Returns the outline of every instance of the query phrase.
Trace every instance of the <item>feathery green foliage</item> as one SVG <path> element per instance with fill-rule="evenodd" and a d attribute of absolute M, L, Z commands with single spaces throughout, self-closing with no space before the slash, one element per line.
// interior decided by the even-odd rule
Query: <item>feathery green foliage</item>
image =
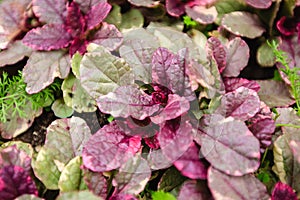
<path fill-rule="evenodd" d="M 25 119 L 26 115 L 24 109 L 28 104 L 26 103 L 30 102 L 33 110 L 36 110 L 43 107 L 49 106 L 55 98 L 55 92 L 60 89 L 60 83 L 54 83 L 49 86 L 40 92 L 35 94 L 28 94 L 25 89 L 26 88 L 26 84 L 22 78 L 22 73 L 20 70 L 18 75 L 11 78 L 9 78 L 7 73 L 3 71 L 2 77 L 0 77 L 0 122 L 6 123 L 8 118 L 11 118 L 17 115 Z"/>
<path fill-rule="evenodd" d="M 276 58 L 276 62 L 280 62 L 285 68 L 280 68 L 281 71 L 286 75 L 290 82 L 291 91 L 294 98 L 295 98 L 296 104 L 295 110 L 300 117 L 300 77 L 298 71 L 299 73 L 300 69 L 299 67 L 290 68 L 287 55 L 286 54 L 284 51 L 278 49 L 278 43 L 274 40 L 272 40 L 271 44 L 268 40 L 268 45 L 272 47 L 273 51 L 274 54 Z"/>

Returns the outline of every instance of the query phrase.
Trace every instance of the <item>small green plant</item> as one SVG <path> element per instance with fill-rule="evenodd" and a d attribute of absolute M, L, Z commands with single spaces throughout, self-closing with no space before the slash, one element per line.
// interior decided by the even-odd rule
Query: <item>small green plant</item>
<path fill-rule="evenodd" d="M 13 76 L 12 78 L 9 78 L 7 73 L 3 71 L 2 77 L 0 77 L 0 122 L 6 123 L 9 117 L 11 118 L 17 115 L 25 119 L 26 115 L 24 110 L 28 104 L 26 103 L 30 102 L 33 110 L 36 110 L 43 107 L 49 106 L 55 98 L 55 92 L 60 89 L 60 84 L 56 82 L 51 85 L 40 92 L 35 94 L 28 94 L 25 89 L 26 88 L 26 84 L 22 78 L 22 73 L 23 72 L 19 71 L 17 76 Z"/>
<path fill-rule="evenodd" d="M 176 198 L 171 194 L 167 192 L 161 191 L 154 191 L 156 192 L 152 192 L 152 199 L 155 200 L 176 200 Z"/>
<path fill-rule="evenodd" d="M 298 73 L 300 70 L 300 68 L 298 67 L 290 68 L 287 55 L 286 56 L 286 52 L 283 51 L 278 49 L 278 43 L 274 40 L 272 40 L 272 42 L 267 41 L 269 46 L 273 49 L 273 52 L 275 56 L 277 62 L 281 63 L 284 67 L 279 69 L 286 75 L 290 82 L 291 91 L 294 98 L 295 98 L 296 104 L 295 110 L 300 117 L 300 77 Z"/>
<path fill-rule="evenodd" d="M 197 26 L 197 22 L 193 20 L 188 16 L 183 16 L 183 21 L 187 28 L 192 28 Z"/>

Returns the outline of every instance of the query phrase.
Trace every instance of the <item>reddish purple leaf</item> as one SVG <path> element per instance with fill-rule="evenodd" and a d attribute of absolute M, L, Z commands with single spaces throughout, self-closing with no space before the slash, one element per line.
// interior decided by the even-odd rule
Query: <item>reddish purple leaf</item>
<path fill-rule="evenodd" d="M 272 3 L 272 0 L 246 0 L 246 3 L 251 6 L 257 8 L 261 9 L 265 9 L 270 7 Z"/>
<path fill-rule="evenodd" d="M 66 29 L 72 37 L 79 37 L 81 33 L 83 33 L 85 29 L 85 22 L 86 24 L 84 17 L 81 12 L 79 7 L 77 3 L 71 2 L 69 6 L 67 8 L 67 16 L 65 25 Z"/>
<path fill-rule="evenodd" d="M 186 98 L 178 96 L 179 95 L 173 94 L 169 94 L 168 96 L 168 100 L 167 104 L 159 114 L 152 117 L 151 118 L 152 121 L 157 124 L 160 124 L 168 120 L 174 119 L 182 115 L 189 110 L 190 106 L 189 102 Z"/>
<path fill-rule="evenodd" d="M 74 2 L 78 3 L 80 5 L 80 9 L 86 14 L 90 9 L 91 11 L 92 6 L 94 6 L 100 3 L 105 3 L 108 1 L 106 0 L 74 0 Z"/>
<path fill-rule="evenodd" d="M 297 196 L 296 194 L 290 186 L 281 182 L 278 182 L 274 187 L 273 191 L 272 192 L 271 200 L 297 200 Z"/>
<path fill-rule="evenodd" d="M 220 73 L 222 73 L 226 66 L 226 48 L 224 47 L 219 39 L 215 37 L 210 37 L 207 41 L 206 48 L 207 46 L 208 54 L 215 58 L 216 62 L 219 69 Z"/>
<path fill-rule="evenodd" d="M 244 122 L 238 120 L 234 120 L 232 117 L 228 118 L 214 114 L 216 115 L 209 115 L 204 117 L 201 122 L 201 132 L 199 133 L 201 138 L 201 151 L 203 155 L 211 164 L 215 168 L 222 171 L 227 174 L 235 176 L 239 176 L 250 173 L 254 172 L 259 167 L 260 151 L 259 142 L 248 129 Z"/>
<path fill-rule="evenodd" d="M 2 167 L 0 170 L 0 199 L 7 200 L 12 200 L 19 196 L 23 194 L 33 194 L 38 195 L 38 192 L 34 182 L 31 178 L 28 171 L 24 170 L 22 167 L 18 166 L 10 165 L 9 165 Z"/>
<path fill-rule="evenodd" d="M 59 24 L 63 24 L 66 16 L 66 6 L 65 1 L 61 0 L 33 0 L 32 3 L 32 8 L 36 16 L 43 22 L 45 22 L 49 24 L 54 23 Z"/>
<path fill-rule="evenodd" d="M 100 29 L 96 32 L 91 41 L 93 43 L 95 43 L 103 46 L 110 51 L 112 51 L 118 48 L 121 44 L 123 40 L 123 38 L 122 34 L 115 26 L 111 24 L 107 24 L 106 22 L 102 22 Z"/>
<path fill-rule="evenodd" d="M 249 89 L 251 89 L 257 92 L 260 90 L 260 86 L 256 81 L 252 80 L 248 80 L 244 78 L 224 78 L 223 80 L 225 87 L 226 92 L 232 92 L 238 88 L 241 87 L 245 87 Z"/>
<path fill-rule="evenodd" d="M 109 12 L 111 8 L 111 5 L 105 2 L 102 2 L 95 5 L 90 9 L 86 15 L 87 29 L 88 30 L 90 30 L 96 27 L 97 26 L 105 19 Z"/>
<path fill-rule="evenodd" d="M 138 200 L 136 197 L 130 194 L 116 194 L 112 196 L 108 199 L 111 200 Z"/>
<path fill-rule="evenodd" d="M 177 118 L 172 120 L 166 121 L 166 123 L 161 128 L 158 134 L 158 140 L 163 154 L 168 158 L 169 162 L 173 162 L 177 160 L 179 158 L 185 153 L 192 143 L 193 139 L 192 134 L 192 127 L 188 120 L 184 117 L 179 117 Z"/>
<path fill-rule="evenodd" d="M 266 187 L 263 183 L 258 180 L 253 174 L 249 174 L 242 176 L 231 176 L 227 175 L 212 167 L 208 171 L 208 185 L 213 196 L 215 200 L 234 200 L 269 200 L 270 198 L 267 192 Z M 239 160 L 241 163 L 243 161 Z"/>
<path fill-rule="evenodd" d="M 178 54 L 174 54 L 167 49 L 160 47 L 153 53 L 152 64 L 152 75 L 153 83 L 161 85 L 169 89 L 174 93 L 186 97 L 190 101 L 196 98 L 191 89 L 188 78 L 186 74 L 186 68 L 187 62 L 186 64 L 187 49 L 183 49 L 179 50 Z"/>
<path fill-rule="evenodd" d="M 227 50 L 226 67 L 223 72 L 222 75 L 225 77 L 237 77 L 240 73 L 246 66 L 248 62 L 250 55 L 250 50 L 246 42 L 239 37 L 236 37 L 227 44 Z"/>
<path fill-rule="evenodd" d="M 34 29 L 28 32 L 23 39 L 23 43 L 27 45 L 36 50 L 44 50 L 48 51 L 58 49 L 60 49 L 68 46 L 71 41 L 71 37 L 67 31 L 65 29 L 64 25 L 60 24 L 47 24 L 43 26 L 44 27 Z"/>
<path fill-rule="evenodd" d="M 88 41 L 84 40 L 80 38 L 75 38 L 71 43 L 69 49 L 69 53 L 71 57 L 77 52 L 78 52 L 82 55 L 86 52 L 87 44 L 88 46 Z"/>
<path fill-rule="evenodd" d="M 157 149 L 159 150 L 150 150 L 150 151 L 147 157 L 147 160 L 149 164 L 151 169 L 154 170 L 164 169 L 169 167 L 172 166 L 172 162 L 164 155 L 161 149 Z"/>
<path fill-rule="evenodd" d="M 173 163 L 176 168 L 185 176 L 192 179 L 206 179 L 207 177 L 207 168 L 204 163 L 200 160 L 200 156 L 199 152 L 200 152 L 199 148 L 194 144 L 196 143 L 192 143 L 188 150 L 177 160 Z"/>
<path fill-rule="evenodd" d="M 238 87 L 235 91 L 226 93 L 222 98 L 220 107 L 218 108 L 216 112 L 223 115 L 224 116 L 228 117 L 230 116 L 243 121 L 250 119 L 252 117 L 259 111 L 260 107 L 260 100 L 257 93 L 254 90 L 243 87 Z"/>
<path fill-rule="evenodd" d="M 195 200 L 213 200 L 213 198 L 209 190 L 209 189 L 205 183 L 194 180 L 189 180 L 185 182 L 181 188 L 179 194 L 177 198 L 179 200 L 188 200 L 186 199 Z"/>
<path fill-rule="evenodd" d="M 99 196 L 105 199 L 107 196 L 107 181 L 105 177 L 104 177 L 102 173 L 98 172 L 93 172 L 89 170 L 85 169 L 84 174 L 84 181 L 86 184 L 89 190 L 91 191 L 98 196 Z"/>
<path fill-rule="evenodd" d="M 89 169 L 96 172 L 102 172 L 111 170 L 116 169 L 119 167 L 131 157 L 140 149 L 141 143 L 141 138 L 138 136 L 130 137 L 124 134 L 124 132 L 119 128 L 115 122 L 112 122 L 102 128 L 93 135 L 85 145 L 82 155 L 83 161 L 84 166 Z"/>
<path fill-rule="evenodd" d="M 180 0 L 166 0 L 166 9 L 168 13 L 169 14 L 173 16 L 178 17 L 183 14 L 184 14 L 185 10 L 185 3 Z"/>
<path fill-rule="evenodd" d="M 158 149 L 160 147 L 159 144 L 157 137 L 157 135 L 156 133 L 153 137 L 145 138 L 143 138 L 145 142 L 150 148 L 154 149 Z"/>
<path fill-rule="evenodd" d="M 105 113 L 109 113 L 115 117 L 121 117 L 126 118 L 130 116 L 136 119 L 141 120 L 145 119 L 145 118 L 150 116 L 159 110 L 159 105 L 152 102 L 152 98 L 148 95 L 139 89 L 135 86 L 129 86 L 122 86 L 118 88 L 113 92 L 109 93 L 106 95 L 102 96 L 97 99 L 97 103 L 100 110 Z"/>

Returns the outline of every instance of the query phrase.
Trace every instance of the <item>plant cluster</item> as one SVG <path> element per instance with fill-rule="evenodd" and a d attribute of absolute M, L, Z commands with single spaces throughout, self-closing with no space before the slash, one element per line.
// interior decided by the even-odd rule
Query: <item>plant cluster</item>
<path fill-rule="evenodd" d="M 300 137 L 299 132 L 300 120 L 299 35 L 298 2 L 263 0 L 258 1 L 248 0 L 169 0 L 163 1 L 137 0 L 1 0 L 0 5 L 0 66 L 13 65 L 24 58 L 28 58 L 19 75 L 11 78 L 4 72 L 0 81 L 0 105 L 1 110 L 0 134 L 3 139 L 0 149 L 0 199 L 56 199 L 60 200 L 83 199 L 214 199 L 218 200 L 229 199 L 296 199 L 300 197 Z M 22 141 L 16 141 L 18 136 L 24 133 L 41 112 L 41 108 L 50 105 L 57 117 L 45 130 L 46 138 L 43 145 L 36 148 Z M 92 116 L 100 112 L 105 114 L 107 123 L 101 127 L 93 127 L 87 119 L 78 116 L 83 113 Z M 257 68 L 264 71 L 271 71 L 271 76 L 261 78 L 257 73 L 247 76 Z M 59 98 L 54 94 L 60 90 Z M 55 83 L 58 78 L 63 84 Z M 273 77 L 274 70 L 278 77 Z"/>

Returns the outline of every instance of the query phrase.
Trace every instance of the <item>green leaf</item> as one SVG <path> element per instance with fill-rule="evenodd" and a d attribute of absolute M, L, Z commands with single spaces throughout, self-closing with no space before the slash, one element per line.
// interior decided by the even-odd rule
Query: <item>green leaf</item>
<path fill-rule="evenodd" d="M 195 27 L 197 24 L 198 23 L 194 21 L 188 16 L 183 16 L 183 21 L 185 25 L 189 28 L 190 27 Z"/>
<path fill-rule="evenodd" d="M 107 94 L 114 91 L 117 88 L 122 85 L 128 85 L 133 84 L 133 76 L 131 72 L 131 69 L 124 59 L 122 59 L 113 55 L 108 51 L 104 47 L 93 44 L 88 46 L 88 52 L 84 55 L 80 65 L 80 78 L 82 87 L 86 90 L 89 95 L 96 99 L 103 95 Z"/>
<path fill-rule="evenodd" d="M 66 104 L 63 99 L 58 99 L 52 104 L 51 108 L 55 115 L 56 116 L 60 118 L 66 118 L 72 115 L 74 111 L 72 108 L 67 105 Z"/>
<path fill-rule="evenodd" d="M 113 5 L 113 8 L 112 9 L 106 18 L 105 21 L 109 23 L 109 24 L 113 24 L 117 27 L 119 28 L 119 26 L 120 26 L 122 22 L 121 7 L 117 5 Z"/>
<path fill-rule="evenodd" d="M 86 91 L 81 85 L 80 80 L 75 77 L 71 74 L 63 81 L 62 88 L 64 101 L 67 106 L 72 108 L 77 112 L 81 113 L 82 112 L 92 112 L 96 111 L 96 102 Z"/>
<path fill-rule="evenodd" d="M 162 191 L 166 191 L 167 192 L 172 190 L 182 184 L 186 179 L 185 177 L 181 175 L 181 173 L 174 167 L 172 167 L 166 171 L 161 178 L 160 183 L 159 181 L 158 189 Z"/>
<path fill-rule="evenodd" d="M 86 199 L 91 200 L 103 200 L 103 198 L 97 196 L 92 193 L 93 192 L 87 191 L 71 191 L 73 192 L 68 192 L 62 193 L 58 196 L 56 200 L 88 200 Z"/>
<path fill-rule="evenodd" d="M 258 48 L 256 57 L 259 64 L 264 67 L 271 67 L 275 64 L 276 60 L 275 56 L 273 52 L 273 49 L 265 42 Z"/>
<path fill-rule="evenodd" d="M 82 59 L 83 56 L 80 53 L 76 52 L 73 56 L 71 62 L 71 66 L 73 74 L 77 77 L 75 78 L 79 78 L 80 76 L 79 71 L 80 67 L 80 63 Z"/>
<path fill-rule="evenodd" d="M 60 178 L 61 174 L 65 168 L 72 158 L 76 156 L 80 156 L 84 145 L 87 141 L 91 135 L 90 129 L 89 128 L 84 120 L 78 117 L 71 117 L 73 118 L 58 119 L 51 123 L 51 125 L 47 128 L 46 141 L 44 145 L 38 153 L 35 159 L 32 160 L 32 165 L 34 172 L 35 176 L 41 180 L 47 189 L 59 189 L 58 185 Z M 73 164 L 69 164 L 72 166 L 71 169 L 73 168 Z"/>
<path fill-rule="evenodd" d="M 152 199 L 155 200 L 176 200 L 176 199 L 172 194 L 161 191 L 155 191 L 157 192 L 153 192 L 152 195 Z"/>
<path fill-rule="evenodd" d="M 119 27 L 122 32 L 127 31 L 131 29 L 138 28 L 142 27 L 144 23 L 144 18 L 142 14 L 139 10 L 135 9 L 131 9 L 131 10 L 127 12 L 122 15 L 122 22 Z"/>
<path fill-rule="evenodd" d="M 73 158 L 65 167 L 61 173 L 61 175 L 58 182 L 58 186 L 61 191 L 62 192 L 66 192 L 79 190 L 83 190 L 87 189 L 87 187 L 83 179 L 83 173 L 81 169 L 82 161 L 81 157 L 77 156 L 78 157 Z"/>

